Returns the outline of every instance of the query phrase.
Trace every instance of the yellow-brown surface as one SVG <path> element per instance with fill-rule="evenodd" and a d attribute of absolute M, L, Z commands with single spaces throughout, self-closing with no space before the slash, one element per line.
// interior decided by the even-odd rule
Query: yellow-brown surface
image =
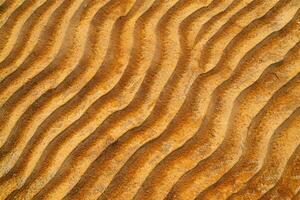
<path fill-rule="evenodd" d="M 209 200 L 300 199 L 300 0 L 0 0 L 0 199 L 71 200 L 151 200 Z"/>

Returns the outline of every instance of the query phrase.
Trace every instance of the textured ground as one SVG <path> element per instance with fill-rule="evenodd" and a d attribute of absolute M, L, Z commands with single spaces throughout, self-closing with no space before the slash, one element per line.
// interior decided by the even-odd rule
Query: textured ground
<path fill-rule="evenodd" d="M 281 200 L 300 200 L 300 0 L 0 0 L 0 199 L 71 200 L 131 200 L 220 200 L 225 199 L 236 200 L 272 199 Z"/>

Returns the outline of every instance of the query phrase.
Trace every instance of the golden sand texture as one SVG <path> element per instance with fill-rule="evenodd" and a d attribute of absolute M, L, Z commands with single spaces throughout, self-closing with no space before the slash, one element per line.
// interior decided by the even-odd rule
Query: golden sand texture
<path fill-rule="evenodd" d="M 179 200 L 257 200 L 300 200 L 300 0 L 0 0 L 0 200 L 19 200 Z"/>

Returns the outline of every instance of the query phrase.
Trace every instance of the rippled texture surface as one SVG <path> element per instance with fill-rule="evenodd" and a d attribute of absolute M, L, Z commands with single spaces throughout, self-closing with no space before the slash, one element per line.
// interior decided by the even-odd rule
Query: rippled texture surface
<path fill-rule="evenodd" d="M 220 200 L 224 199 L 237 200 L 271 199 L 278 200 L 300 200 L 300 0 L 0 0 L 0 199 L 37 200 L 131 200 Z"/>

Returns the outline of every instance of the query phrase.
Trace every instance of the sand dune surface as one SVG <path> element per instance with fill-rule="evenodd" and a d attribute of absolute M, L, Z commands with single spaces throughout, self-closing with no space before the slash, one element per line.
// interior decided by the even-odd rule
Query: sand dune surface
<path fill-rule="evenodd" d="M 300 200 L 300 0 L 0 0 L 0 200 L 131 200 L 257 200 Z"/>

